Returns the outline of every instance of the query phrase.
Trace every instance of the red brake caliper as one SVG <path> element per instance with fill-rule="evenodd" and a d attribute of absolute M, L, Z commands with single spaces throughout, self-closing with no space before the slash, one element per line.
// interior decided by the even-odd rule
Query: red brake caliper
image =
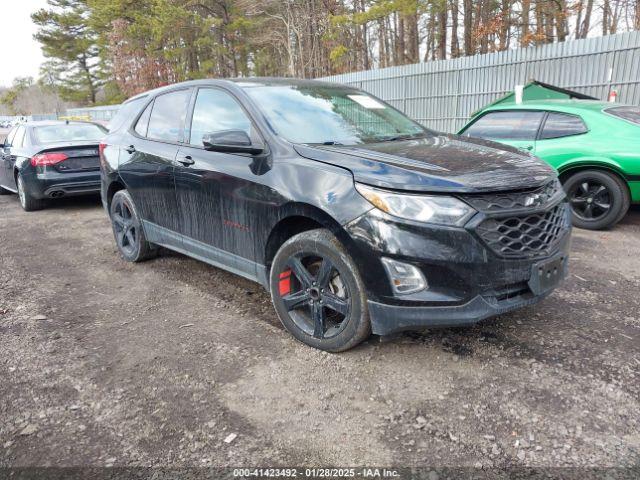
<path fill-rule="evenodd" d="M 282 272 L 279 277 L 279 292 L 282 297 L 289 294 L 291 290 L 291 273 L 293 272 L 289 269 Z"/>

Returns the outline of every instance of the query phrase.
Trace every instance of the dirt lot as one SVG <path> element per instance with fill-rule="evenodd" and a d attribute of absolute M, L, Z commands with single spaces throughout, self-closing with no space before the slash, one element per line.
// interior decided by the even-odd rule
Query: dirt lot
<path fill-rule="evenodd" d="M 119 259 L 107 219 L 97 199 L 62 201 L 41 212 L 23 213 L 15 196 L 1 196 L 0 205 L 0 466 L 169 466 L 372 465 L 457 466 L 506 468 L 514 466 L 638 466 L 640 459 L 640 212 L 637 208 L 612 232 L 574 231 L 572 274 L 564 286 L 539 306 L 491 320 L 474 328 L 441 330 L 405 335 L 385 344 L 373 340 L 339 356 L 323 353 L 297 343 L 278 323 L 266 292 L 248 281 L 177 254 L 165 252 L 158 259 L 134 266 Z"/>

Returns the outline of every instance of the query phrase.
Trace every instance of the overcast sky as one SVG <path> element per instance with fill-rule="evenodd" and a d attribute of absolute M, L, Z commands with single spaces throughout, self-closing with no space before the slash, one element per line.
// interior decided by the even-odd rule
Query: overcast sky
<path fill-rule="evenodd" d="M 0 39 L 2 43 L 2 61 L 0 65 L 0 86 L 10 86 L 14 78 L 20 76 L 29 76 L 38 77 L 40 64 L 44 61 L 39 43 L 33 39 L 33 35 L 36 31 L 36 27 L 31 21 L 30 14 L 39 9 L 46 6 L 47 0 L 5 0 L 2 3 L 10 3 L 10 6 L 5 5 L 0 12 L 0 18 L 2 26 Z"/>

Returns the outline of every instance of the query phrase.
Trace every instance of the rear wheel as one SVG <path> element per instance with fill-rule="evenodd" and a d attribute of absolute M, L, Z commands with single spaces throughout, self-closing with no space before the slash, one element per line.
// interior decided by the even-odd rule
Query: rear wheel
<path fill-rule="evenodd" d="M 44 208 L 45 204 L 44 200 L 37 199 L 30 195 L 25 189 L 24 182 L 21 174 L 18 174 L 16 181 L 18 194 L 20 203 L 23 209 L 28 212 L 40 210 Z"/>
<path fill-rule="evenodd" d="M 371 331 L 365 289 L 354 262 L 336 238 L 328 230 L 316 229 L 299 234 L 286 241 L 275 256 L 270 272 L 270 288 L 273 302 L 277 313 L 284 326 L 294 337 L 312 347 L 331 352 L 339 352 L 352 348 L 370 336 Z"/>
<path fill-rule="evenodd" d="M 119 252 L 124 259 L 131 262 L 139 262 L 151 258 L 157 254 L 157 248 L 151 243 L 146 241 L 141 220 L 134 205 L 132 198 L 126 190 L 121 190 L 116 192 L 112 199 L 110 209 L 110 216 L 114 235 Z"/>
<path fill-rule="evenodd" d="M 572 175 L 563 183 L 573 211 L 573 223 L 576 227 L 593 230 L 610 228 L 620 221 L 628 211 L 630 204 L 630 196 L 627 188 L 623 181 L 614 174 L 598 170 L 583 170 Z"/>

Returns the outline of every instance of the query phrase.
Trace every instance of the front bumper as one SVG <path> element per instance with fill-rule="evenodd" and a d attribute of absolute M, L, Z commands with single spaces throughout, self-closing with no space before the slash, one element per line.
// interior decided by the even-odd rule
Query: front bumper
<path fill-rule="evenodd" d="M 437 306 L 413 306 L 391 305 L 370 301 L 368 303 L 373 333 L 377 335 L 386 335 L 402 331 L 431 327 L 469 326 L 480 322 L 485 319 L 535 304 L 552 293 L 549 291 L 538 295 L 526 294 L 511 299 L 499 301 L 495 297 L 478 295 L 463 305 Z"/>
<path fill-rule="evenodd" d="M 568 225 L 551 252 L 529 258 L 504 258 L 498 255 L 471 228 L 454 228 L 420 224 L 394 218 L 375 209 L 345 226 L 354 244 L 354 256 L 367 288 L 369 310 L 373 334 L 386 335 L 400 331 L 432 327 L 472 325 L 490 317 L 535 304 L 550 294 L 554 287 L 541 290 L 537 276 L 537 266 L 556 259 L 562 259 L 557 281 L 563 280 L 567 273 L 571 231 Z M 418 266 L 430 285 L 426 290 L 408 295 L 394 295 L 388 277 L 382 266 L 381 256 Z M 567 222 L 570 215 L 570 209 L 566 206 Z"/>

